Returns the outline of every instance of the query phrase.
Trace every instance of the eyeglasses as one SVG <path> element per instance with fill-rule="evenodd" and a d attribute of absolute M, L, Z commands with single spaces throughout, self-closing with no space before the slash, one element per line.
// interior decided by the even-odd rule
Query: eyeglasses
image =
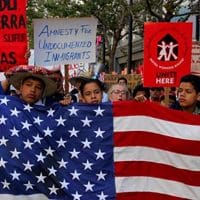
<path fill-rule="evenodd" d="M 124 90 L 114 90 L 110 93 L 119 94 L 126 95 L 127 92 Z"/>

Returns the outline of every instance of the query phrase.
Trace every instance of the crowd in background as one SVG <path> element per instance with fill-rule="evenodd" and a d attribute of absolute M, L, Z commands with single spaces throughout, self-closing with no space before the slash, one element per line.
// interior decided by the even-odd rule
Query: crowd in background
<path fill-rule="evenodd" d="M 71 103 L 81 102 L 90 104 L 106 102 L 122 101 L 133 100 L 141 102 L 147 101 L 159 104 L 170 108 L 184 111 L 195 114 L 200 114 L 200 77 L 195 75 L 189 74 L 182 77 L 178 87 L 167 88 L 157 87 L 152 87 L 148 88 L 143 86 L 143 84 L 136 85 L 134 88 L 128 88 L 128 82 L 125 77 L 121 77 L 113 84 L 109 88 L 102 82 L 98 79 L 91 76 L 91 74 L 86 73 L 68 80 L 73 85 L 73 89 L 69 92 L 65 93 L 63 86 L 63 77 L 60 70 L 49 70 L 42 68 L 37 68 L 33 66 L 18 66 L 13 68 L 12 68 L 5 72 L 6 79 L 1 82 L 0 94 L 11 95 L 19 97 L 27 103 L 50 106 L 53 103 L 59 102 L 64 105 L 67 105 Z"/>

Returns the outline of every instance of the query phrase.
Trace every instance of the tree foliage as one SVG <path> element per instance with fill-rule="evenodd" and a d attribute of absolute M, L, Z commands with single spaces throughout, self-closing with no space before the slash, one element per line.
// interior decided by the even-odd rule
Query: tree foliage
<path fill-rule="evenodd" d="M 186 21 L 189 17 L 190 15 L 195 14 L 199 14 L 199 9 L 200 9 L 198 0 L 153 0 L 145 0 L 146 8 L 151 16 L 155 17 L 156 21 L 165 22 L 169 22 L 173 20 L 178 21 Z"/>

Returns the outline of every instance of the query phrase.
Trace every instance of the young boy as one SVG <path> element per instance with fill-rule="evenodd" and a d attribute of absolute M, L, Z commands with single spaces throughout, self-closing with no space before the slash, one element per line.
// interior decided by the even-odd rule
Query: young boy
<path fill-rule="evenodd" d="M 179 87 L 177 92 L 178 100 L 178 104 L 172 106 L 171 108 L 184 111 L 190 113 L 196 114 L 200 114 L 199 100 L 200 96 L 200 77 L 199 77 L 195 75 L 190 74 L 183 76 L 180 81 Z"/>
<path fill-rule="evenodd" d="M 11 69 L 7 73 L 9 81 L 9 83 L 13 85 L 19 92 L 19 98 L 23 101 L 29 104 L 42 104 L 42 98 L 54 94 L 56 90 L 56 84 L 53 80 L 48 77 L 48 70 L 45 69 L 40 67 L 30 66 L 26 66 L 22 65 Z"/>

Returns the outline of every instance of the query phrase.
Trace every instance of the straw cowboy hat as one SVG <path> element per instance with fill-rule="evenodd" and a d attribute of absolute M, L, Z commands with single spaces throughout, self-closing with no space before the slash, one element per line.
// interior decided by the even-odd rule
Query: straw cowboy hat
<path fill-rule="evenodd" d="M 87 81 L 87 80 L 92 79 L 92 73 L 90 71 L 86 71 L 86 72 L 79 73 L 81 74 L 79 76 L 70 78 L 69 81 L 72 85 L 74 85 L 78 82 Z"/>
<path fill-rule="evenodd" d="M 35 66 L 25 65 L 21 65 L 10 69 L 5 73 L 6 77 L 8 77 L 11 85 L 12 84 L 17 90 L 19 90 L 24 79 L 28 78 L 29 77 L 34 77 L 42 81 L 45 85 L 43 96 L 49 96 L 55 93 L 55 92 L 57 88 L 56 82 L 51 79 L 50 80 L 49 74 L 50 76 L 50 71 L 44 68 Z"/>

